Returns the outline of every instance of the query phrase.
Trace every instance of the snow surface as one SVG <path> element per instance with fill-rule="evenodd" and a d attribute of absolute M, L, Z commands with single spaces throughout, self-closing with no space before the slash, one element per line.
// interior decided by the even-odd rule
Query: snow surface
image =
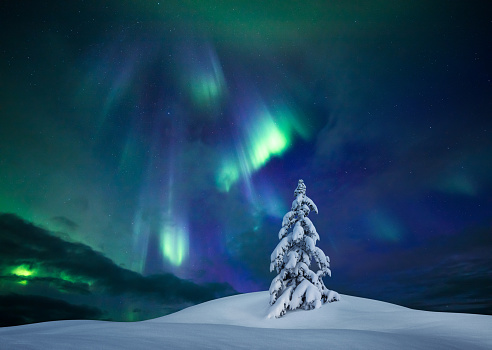
<path fill-rule="evenodd" d="M 95 321 L 60 321 L 5 328 L 0 329 L 0 349 L 49 349 L 53 350 L 70 349 L 95 349 L 99 350 L 128 349 L 306 349 L 399 349 L 492 349 L 492 316 L 445 313 L 420 311 L 378 301 L 342 295 L 340 301 L 324 304 L 320 309 L 291 311 L 279 319 L 266 319 L 269 308 L 269 292 L 256 292 L 209 301 L 157 319 L 140 322 L 126 323 Z"/>

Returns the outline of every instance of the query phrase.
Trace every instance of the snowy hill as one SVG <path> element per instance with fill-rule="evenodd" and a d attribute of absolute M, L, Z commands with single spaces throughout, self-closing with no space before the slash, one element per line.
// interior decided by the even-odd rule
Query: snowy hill
<path fill-rule="evenodd" d="M 413 310 L 387 303 L 343 295 L 341 301 L 323 305 L 320 309 L 308 311 L 299 310 L 287 313 L 282 319 L 266 319 L 269 297 L 268 292 L 259 292 L 218 299 L 191 307 L 171 315 L 152 320 L 132 323 L 124 323 L 93 321 L 58 321 L 0 329 L 0 349 L 105 349 L 295 349 L 319 348 L 338 349 L 492 349 L 492 316 L 428 312 Z"/>

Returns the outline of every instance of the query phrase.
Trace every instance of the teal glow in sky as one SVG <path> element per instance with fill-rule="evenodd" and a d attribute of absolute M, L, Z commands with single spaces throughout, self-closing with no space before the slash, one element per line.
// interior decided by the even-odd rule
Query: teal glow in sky
<path fill-rule="evenodd" d="M 181 50 L 180 74 L 183 87 L 190 98 L 192 105 L 196 108 L 198 112 L 212 115 L 220 112 L 220 105 L 225 102 L 227 94 L 227 85 L 219 59 L 213 47 L 209 44 L 205 44 L 201 43 Z"/>

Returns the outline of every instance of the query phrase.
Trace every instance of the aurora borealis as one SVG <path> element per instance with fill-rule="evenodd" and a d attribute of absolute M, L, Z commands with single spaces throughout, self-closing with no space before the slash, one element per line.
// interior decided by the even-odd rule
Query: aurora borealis
<path fill-rule="evenodd" d="M 305 179 L 308 196 L 315 201 L 321 214 L 310 217 L 321 237 L 318 245 L 331 259 L 333 277 L 325 279 L 326 286 L 341 292 L 428 310 L 492 314 L 492 257 L 492 61 L 490 8 L 487 1 L 338 2 L 240 1 L 123 1 L 18 2 L 5 0 L 0 6 L 1 47 L 0 52 L 0 305 L 3 325 L 63 318 L 138 320 L 157 316 L 225 294 L 266 290 L 274 276 L 269 273 L 269 255 L 275 246 L 283 215 L 289 210 L 298 178 Z"/>

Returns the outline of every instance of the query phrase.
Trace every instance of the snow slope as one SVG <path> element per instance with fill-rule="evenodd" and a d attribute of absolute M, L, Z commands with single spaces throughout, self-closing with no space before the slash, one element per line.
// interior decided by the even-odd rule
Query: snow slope
<path fill-rule="evenodd" d="M 413 310 L 387 303 L 343 295 L 341 301 L 323 305 L 320 309 L 306 311 L 300 310 L 289 312 L 281 319 L 266 319 L 269 297 L 268 292 L 259 292 L 218 299 L 188 308 L 174 314 L 143 322 L 125 323 L 94 321 L 58 321 L 0 329 L 0 349 L 61 349 L 214 349 L 303 349 L 312 348 L 347 349 L 492 349 L 492 316 L 428 312 Z"/>

